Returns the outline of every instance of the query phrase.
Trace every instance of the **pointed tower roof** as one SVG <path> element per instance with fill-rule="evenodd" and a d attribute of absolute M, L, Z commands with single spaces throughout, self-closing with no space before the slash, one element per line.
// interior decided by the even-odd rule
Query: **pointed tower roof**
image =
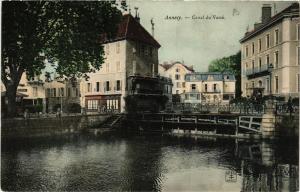
<path fill-rule="evenodd" d="M 123 15 L 122 21 L 118 24 L 118 28 L 116 36 L 112 39 L 103 38 L 103 35 L 102 38 L 102 43 L 106 43 L 111 42 L 118 41 L 126 39 L 134 40 L 135 41 L 139 41 L 153 46 L 158 48 L 161 47 L 161 46 L 147 30 L 131 15 L 129 14 L 125 14 L 127 15 Z"/>

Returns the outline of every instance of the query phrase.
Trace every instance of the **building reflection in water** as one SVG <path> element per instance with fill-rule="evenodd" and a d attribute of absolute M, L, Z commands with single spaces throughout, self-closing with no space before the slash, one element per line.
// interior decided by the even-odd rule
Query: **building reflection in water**
<path fill-rule="evenodd" d="M 235 153 L 240 161 L 241 171 L 241 175 L 243 179 L 242 184 L 242 191 L 298 191 L 299 189 L 298 174 L 299 170 L 297 165 L 298 159 L 296 155 L 293 160 L 289 162 L 283 162 L 280 158 L 276 158 L 276 155 L 280 156 L 285 155 L 291 156 L 283 151 L 279 151 L 275 150 L 276 144 L 265 141 L 261 141 L 261 142 L 253 144 L 254 143 L 249 144 L 241 142 L 236 142 L 236 153 Z M 275 154 L 275 152 L 281 153 L 283 154 Z"/>

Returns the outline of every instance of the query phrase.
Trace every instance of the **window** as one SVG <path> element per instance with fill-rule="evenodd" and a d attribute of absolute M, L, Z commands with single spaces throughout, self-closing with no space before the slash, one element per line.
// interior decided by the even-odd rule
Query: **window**
<path fill-rule="evenodd" d="M 197 100 L 200 100 L 200 94 L 197 94 Z"/>
<path fill-rule="evenodd" d="M 208 89 L 208 85 L 206 84 L 205 84 L 205 91 L 206 93 Z"/>
<path fill-rule="evenodd" d="M 117 42 L 116 45 L 116 53 L 120 53 L 120 42 Z"/>
<path fill-rule="evenodd" d="M 213 87 L 215 93 L 217 90 L 217 84 L 213 84 Z"/>
<path fill-rule="evenodd" d="M 179 82 L 177 82 L 176 85 L 177 88 L 180 88 L 181 87 L 181 83 Z"/>
<path fill-rule="evenodd" d="M 252 87 L 253 89 L 255 84 L 253 80 L 252 82 Z"/>
<path fill-rule="evenodd" d="M 106 81 L 105 91 L 110 91 L 110 88 L 109 81 Z"/>
<path fill-rule="evenodd" d="M 100 90 L 100 82 L 96 82 L 96 92 L 99 92 Z"/>
<path fill-rule="evenodd" d="M 274 60 L 275 68 L 278 68 L 278 52 L 277 50 L 274 54 Z"/>
<path fill-rule="evenodd" d="M 77 91 L 75 93 L 77 94 L 74 96 L 78 97 L 79 95 L 79 91 L 77 87 L 75 91 Z"/>
<path fill-rule="evenodd" d="M 149 48 L 150 56 L 151 57 L 153 57 L 153 48 L 151 47 Z"/>
<path fill-rule="evenodd" d="M 87 83 L 87 92 L 91 92 L 91 83 Z M 69 95 L 69 94 L 68 93 L 68 95 Z"/>
<path fill-rule="evenodd" d="M 119 91 L 121 90 L 121 84 L 120 80 L 117 80 L 116 83 L 116 90 Z"/>
<path fill-rule="evenodd" d="M 59 96 L 63 97 L 64 95 L 64 88 L 60 87 L 62 88 L 59 88 Z"/>
<path fill-rule="evenodd" d="M 261 58 L 259 58 L 259 71 L 261 71 L 261 68 L 262 62 Z"/>
<path fill-rule="evenodd" d="M 194 91 L 196 90 L 196 84 L 191 84 L 191 88 L 193 92 Z"/>
<path fill-rule="evenodd" d="M 252 43 L 252 54 L 256 53 L 255 52 L 255 45 L 253 41 Z"/>
<path fill-rule="evenodd" d="M 246 46 L 246 57 L 248 57 L 248 46 Z"/>
<path fill-rule="evenodd" d="M 116 68 L 117 72 L 120 72 L 120 61 L 117 61 L 116 64 Z"/>
<path fill-rule="evenodd" d="M 275 93 L 278 93 L 279 89 L 279 81 L 278 76 L 275 76 Z"/>
<path fill-rule="evenodd" d="M 188 100 L 189 99 L 188 94 L 185 94 L 185 99 Z"/>
<path fill-rule="evenodd" d="M 175 80 L 179 80 L 180 79 L 180 75 L 176 74 L 175 76 Z"/>
<path fill-rule="evenodd" d="M 87 101 L 88 103 L 88 109 L 98 109 L 98 100 L 89 100 Z"/>
<path fill-rule="evenodd" d="M 275 29 L 274 40 L 276 46 L 279 42 L 279 30 L 277 29 L 276 30 Z"/>
<path fill-rule="evenodd" d="M 176 68 L 176 72 L 179 72 L 180 71 L 179 68 Z"/>
<path fill-rule="evenodd" d="M 71 97 L 71 90 L 72 89 L 68 88 L 67 95 L 69 97 Z"/>
<path fill-rule="evenodd" d="M 269 56 L 268 54 L 266 57 L 266 64 L 269 66 L 270 63 Z"/>
<path fill-rule="evenodd" d="M 270 46 L 270 35 L 268 33 L 266 36 L 266 48 L 269 48 Z"/>
<path fill-rule="evenodd" d="M 33 87 L 33 96 L 36 97 L 37 97 L 37 87 Z"/>
<path fill-rule="evenodd" d="M 270 91 L 270 81 L 268 77 L 266 80 L 266 88 L 268 94 Z"/>
<path fill-rule="evenodd" d="M 182 82 L 182 88 L 185 88 L 185 82 Z"/>
<path fill-rule="evenodd" d="M 76 88 L 74 87 L 72 87 L 72 97 L 76 96 Z"/>
<path fill-rule="evenodd" d="M 259 39 L 258 43 L 259 49 L 260 52 L 262 49 L 262 43 L 261 39 Z"/>
<path fill-rule="evenodd" d="M 106 72 L 109 72 L 109 63 L 106 63 Z"/>
<path fill-rule="evenodd" d="M 256 61 L 252 60 L 252 72 L 254 72 L 255 62 Z"/>
<path fill-rule="evenodd" d="M 179 90 L 176 90 L 176 94 L 179 94 Z"/>
<path fill-rule="evenodd" d="M 52 88 L 52 97 L 56 97 L 56 88 Z"/>
<path fill-rule="evenodd" d="M 47 97 L 51 97 L 51 89 L 49 88 L 47 88 L 47 94 L 46 92 Z"/>

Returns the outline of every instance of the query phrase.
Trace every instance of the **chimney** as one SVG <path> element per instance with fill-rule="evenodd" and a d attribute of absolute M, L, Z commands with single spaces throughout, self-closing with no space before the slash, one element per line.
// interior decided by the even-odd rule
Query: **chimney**
<path fill-rule="evenodd" d="M 271 8 L 272 9 L 270 4 L 264 4 L 262 8 L 262 22 L 263 24 L 267 22 L 271 17 L 271 10 L 272 12 Z"/>
<path fill-rule="evenodd" d="M 138 23 L 140 23 L 140 20 L 138 11 L 138 7 L 134 7 L 135 11 L 135 18 Z"/>

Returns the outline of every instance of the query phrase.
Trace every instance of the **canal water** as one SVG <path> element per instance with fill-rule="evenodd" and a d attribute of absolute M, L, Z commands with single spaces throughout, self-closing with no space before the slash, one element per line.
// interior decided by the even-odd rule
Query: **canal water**
<path fill-rule="evenodd" d="M 203 137 L 188 137 L 164 135 L 152 135 L 140 134 L 122 135 L 115 133 L 107 133 L 100 135 L 89 134 L 85 135 L 56 136 L 39 138 L 9 139 L 2 139 L 1 170 L 1 190 L 18 191 L 35 191 L 39 190 L 46 191 L 101 191 L 191 191 L 299 191 L 298 170 L 298 141 L 289 139 L 272 142 L 259 142 L 231 139 Z"/>

